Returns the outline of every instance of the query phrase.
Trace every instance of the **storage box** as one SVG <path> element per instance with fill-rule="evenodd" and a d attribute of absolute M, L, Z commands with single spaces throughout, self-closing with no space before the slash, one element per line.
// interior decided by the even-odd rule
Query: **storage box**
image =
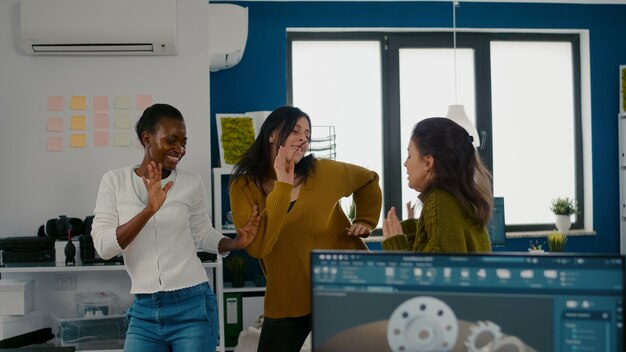
<path fill-rule="evenodd" d="M 112 315 L 95 317 L 75 317 L 73 313 L 58 313 L 52 315 L 52 331 L 56 336 L 56 345 L 62 347 L 69 346 L 73 346 L 80 350 L 102 350 L 122 349 L 124 344 L 126 333 L 128 326 L 128 321 L 125 314 Z"/>
<path fill-rule="evenodd" d="M 50 326 L 50 318 L 49 313 L 42 311 L 33 311 L 21 316 L 0 316 L 0 340 L 7 339 L 19 335 L 38 330 Z"/>
<path fill-rule="evenodd" d="M 34 280 L 2 279 L 0 282 L 0 315 L 23 315 L 33 310 L 34 308 Z"/>
<path fill-rule="evenodd" d="M 100 292 L 77 292 L 74 298 L 77 306 L 77 315 L 86 317 L 114 315 L 119 313 L 120 303 L 120 299 L 118 295 L 109 291 L 104 291 Z"/>

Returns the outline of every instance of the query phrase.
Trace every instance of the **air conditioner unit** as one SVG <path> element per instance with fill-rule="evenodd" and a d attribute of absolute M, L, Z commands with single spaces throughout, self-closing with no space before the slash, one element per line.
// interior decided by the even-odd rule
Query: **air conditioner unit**
<path fill-rule="evenodd" d="M 211 71 L 218 71 L 224 69 L 230 68 L 238 64 L 242 57 L 245 49 L 248 32 L 248 8 L 230 4 L 209 4 L 209 65 Z"/>
<path fill-rule="evenodd" d="M 25 54 L 33 55 L 176 55 L 176 0 L 21 0 L 20 8 L 21 18 L 21 45 Z"/>

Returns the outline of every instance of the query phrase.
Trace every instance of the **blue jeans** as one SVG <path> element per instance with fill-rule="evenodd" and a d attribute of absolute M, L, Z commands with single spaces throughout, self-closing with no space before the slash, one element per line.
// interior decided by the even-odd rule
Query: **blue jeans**
<path fill-rule="evenodd" d="M 166 291 L 149 294 L 137 294 L 131 307 L 128 311 L 129 324 L 124 347 L 125 352 L 147 351 L 151 352 L 184 351 L 215 351 L 218 337 L 218 319 L 215 294 L 206 282 L 198 285 L 173 291 Z"/>

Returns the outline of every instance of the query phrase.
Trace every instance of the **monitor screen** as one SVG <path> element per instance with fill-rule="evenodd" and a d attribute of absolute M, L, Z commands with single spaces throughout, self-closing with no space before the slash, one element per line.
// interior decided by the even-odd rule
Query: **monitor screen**
<path fill-rule="evenodd" d="M 624 299 L 624 257 L 617 255 L 598 256 L 588 255 L 539 255 L 506 253 L 475 255 L 465 254 L 451 255 L 396 252 L 329 251 L 315 251 L 311 254 L 313 351 L 374 351 L 378 352 L 443 351 L 624 351 L 623 307 Z"/>
<path fill-rule="evenodd" d="M 494 197 L 493 202 L 493 208 L 492 217 L 489 222 L 487 228 L 490 238 L 492 246 L 504 246 L 506 243 L 505 216 L 504 207 L 504 197 Z"/>

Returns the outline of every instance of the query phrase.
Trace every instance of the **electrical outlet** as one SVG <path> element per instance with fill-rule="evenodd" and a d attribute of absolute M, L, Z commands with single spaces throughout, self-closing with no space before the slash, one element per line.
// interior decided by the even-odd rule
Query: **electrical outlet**
<path fill-rule="evenodd" d="M 70 274 L 64 273 L 66 274 L 57 274 L 55 275 L 56 283 L 56 290 L 76 290 L 77 286 L 77 278 L 76 274 Z"/>

